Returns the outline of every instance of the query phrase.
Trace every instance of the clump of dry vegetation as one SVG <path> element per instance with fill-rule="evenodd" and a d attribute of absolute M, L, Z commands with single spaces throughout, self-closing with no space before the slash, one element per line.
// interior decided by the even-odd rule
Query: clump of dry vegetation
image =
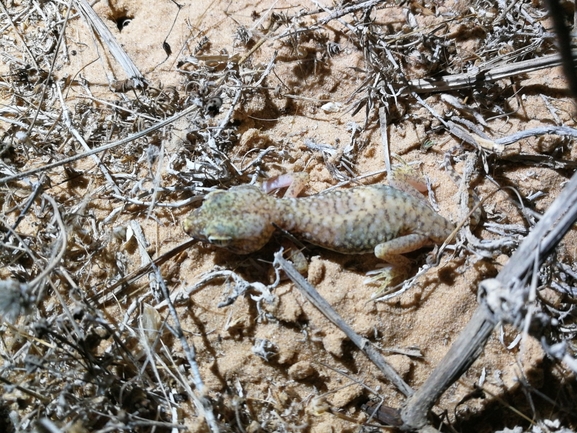
<path fill-rule="evenodd" d="M 576 320 L 575 215 L 575 138 L 574 99 L 565 88 L 556 36 L 545 7 L 529 1 L 319 3 L 265 2 L 257 6 L 208 4 L 200 11 L 183 2 L 147 7 L 130 2 L 40 1 L 5 1 L 0 4 L 0 269 L 1 363 L 0 431 L 95 432 L 124 431 L 379 431 L 384 423 L 422 431 L 572 431 L 575 427 Z M 262 180 L 284 172 L 308 171 L 312 180 L 310 192 L 361 182 L 379 182 L 397 161 L 418 165 L 437 182 L 429 191 L 433 204 L 443 211 L 454 201 L 450 216 L 460 227 L 451 247 L 411 256 L 420 266 L 405 283 L 371 299 L 369 290 L 356 288 L 378 262 L 313 250 L 307 283 L 277 254 L 279 242 L 248 258 L 206 248 L 187 238 L 179 225 L 209 191 Z M 150 45 L 140 16 L 155 17 L 157 6 L 173 13 L 158 26 L 165 39 Z M 565 24 L 572 27 L 575 4 L 562 2 Z M 484 208 L 480 224 L 470 227 L 469 217 Z M 316 308 L 344 331 L 337 331 Z"/>

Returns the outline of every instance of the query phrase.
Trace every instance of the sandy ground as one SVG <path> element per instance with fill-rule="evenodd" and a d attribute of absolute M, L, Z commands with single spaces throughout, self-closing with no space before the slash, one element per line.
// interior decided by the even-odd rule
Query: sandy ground
<path fill-rule="evenodd" d="M 230 278 L 213 279 L 176 307 L 187 341 L 195 347 L 200 373 L 220 422 L 232 431 L 291 431 L 336 432 L 357 431 L 368 418 L 360 404 L 380 396 L 388 407 L 401 407 L 404 399 L 372 364 L 285 279 L 274 290 L 274 302 L 259 301 L 251 290 L 226 307 L 218 308 L 235 286 Z M 383 171 L 385 158 L 377 110 L 351 112 L 357 90 L 368 84 L 364 55 L 337 20 L 319 30 L 317 39 L 267 39 L 243 66 L 243 71 L 263 71 L 276 52 L 275 71 L 266 78 L 266 91 L 247 91 L 231 115 L 237 132 L 224 152 L 244 174 L 225 183 L 202 181 L 203 186 L 227 187 L 250 180 L 253 174 L 271 176 L 283 173 L 307 171 L 311 179 L 303 195 L 312 195 L 335 185 L 346 176 Z M 469 249 L 465 246 L 445 252 L 439 265 L 420 277 L 413 288 L 387 302 L 370 301 L 377 287 L 364 284 L 366 273 L 381 264 L 373 255 L 342 255 L 311 246 L 304 250 L 309 262 L 308 280 L 355 330 L 375 344 L 412 387 L 418 388 L 442 359 L 477 305 L 476 292 L 479 281 L 495 276 L 513 251 L 494 251 L 483 258 Z M 182 1 L 178 2 L 112 1 L 92 5 L 158 95 L 176 94 L 179 101 L 198 93 L 177 68 L 193 73 L 205 65 L 187 62 L 196 48 L 199 55 L 242 56 L 263 37 L 272 12 L 286 15 L 317 6 L 282 1 L 236 2 Z M 513 413 L 512 407 L 531 419 L 558 416 L 554 407 L 532 393 L 533 410 L 521 380 L 555 400 L 554 392 L 565 388 L 566 371 L 545 359 L 539 344 L 529 337 L 507 349 L 517 336 L 516 330 L 506 327 L 496 330 L 483 353 L 461 379 L 447 391 L 437 406 L 458 431 L 491 431 L 530 423 Z M 84 159 L 72 165 L 85 179 L 71 186 L 61 170 L 52 171 L 50 193 L 71 209 L 82 203 L 87 227 L 86 235 L 102 245 L 89 254 L 82 249 L 90 242 L 73 233 L 69 253 L 85 261 L 83 279 L 74 278 L 79 289 L 92 294 L 141 266 L 142 253 L 134 239 L 105 237 L 137 220 L 149 244 L 146 249 L 153 259 L 189 239 L 181 227 L 182 219 L 199 203 L 173 208 L 128 205 L 101 188 L 106 184 L 91 159 Z M 469 149 L 445 132 L 431 132 L 436 120 L 420 105 L 403 101 L 391 109 L 393 119 L 388 128 L 390 150 L 430 179 L 440 214 L 457 224 L 463 217 L 458 204 L 458 186 L 441 164 L 446 152 L 456 156 L 455 171 L 462 174 Z M 569 172 L 507 162 L 507 155 L 554 153 L 561 159 L 575 160 L 574 147 L 556 137 L 526 139 L 507 147 L 499 159 L 488 157 L 487 172 L 479 164 L 471 185 L 482 199 L 505 185 L 514 187 L 523 198 L 539 190 L 545 194 L 524 204 L 542 213 L 557 195 Z M 492 118 L 486 131 L 494 139 L 543 124 L 574 125 L 574 106 L 564 94 L 565 82 L 559 68 L 524 75 L 512 83 L 500 83 L 510 115 Z M 65 47 L 69 60 L 55 74 L 68 82 L 64 96 L 72 112 L 81 110 L 90 89 L 93 100 L 125 102 L 136 95 L 110 92 L 109 78 L 125 79 L 118 65 L 95 40 L 83 19 L 75 15 L 69 22 Z M 114 162 L 111 171 L 143 178 L 142 191 L 158 180 L 164 187 L 181 187 L 185 181 L 167 170 L 169 158 L 180 159 L 183 172 L 206 144 L 191 132 L 200 123 L 186 118 L 154 137 L 111 152 Z M 186 290 L 214 269 L 232 270 L 248 281 L 272 284 L 274 277 L 271 261 L 280 244 L 276 239 L 259 252 L 244 257 L 209 245 L 196 244 L 160 267 L 170 292 Z M 501 189 L 484 202 L 485 214 L 474 235 L 485 240 L 499 237 L 485 229 L 486 222 L 526 225 L 513 192 Z M 137 330 L 144 304 L 157 305 L 161 296 L 151 293 L 147 276 L 130 286 L 129 292 L 141 291 L 107 307 L 108 320 L 122 321 Z M 174 368 L 191 381 L 180 342 L 165 329 L 154 351 L 167 363 L 156 368 Z M 206 423 L 190 399 L 184 400 L 171 420 L 193 432 L 207 431 Z M 373 20 L 393 32 L 401 30 L 406 20 L 401 6 L 390 5 L 372 13 Z M 218 115 L 201 120 L 210 128 L 220 125 L 233 101 L 234 89 L 229 87 L 220 94 L 223 103 Z M 577 256 L 573 232 L 560 247 L 556 260 L 572 264 Z M 436 94 L 423 97 L 440 114 L 453 109 Z M 471 35 L 459 42 L 458 51 L 474 53 L 480 38 Z M 413 274 L 426 260 L 430 249 L 408 255 L 415 263 Z M 150 163 L 150 148 L 158 148 L 158 140 L 163 141 L 163 159 Z M 485 399 L 467 398 L 483 376 Z M 332 155 L 307 147 L 307 141 L 332 146 Z M 50 159 L 32 151 L 26 169 Z M 157 323 L 173 323 L 166 308 L 158 308 Z M 244 44 L 238 37 L 241 26 L 253 32 L 250 44 Z M 386 175 L 380 174 L 361 180 L 365 184 L 386 183 Z M 138 126 L 127 116 L 126 125 L 145 128 L 158 118 L 153 114 Z M 432 25 L 436 17 L 416 13 L 420 26 Z M 22 233 L 34 234 L 34 218 L 19 226 Z M 7 406 L 13 409 L 16 399 L 14 391 L 3 396 Z M 122 209 L 107 227 L 100 223 L 117 208 Z M 561 296 L 545 288 L 543 294 L 554 302 L 561 302 Z M 142 343 L 129 339 L 128 345 L 135 354 L 142 350 Z M 211 86 L 227 65 L 216 64 Z M 186 394 L 176 378 L 167 388 Z M 265 340 L 267 360 L 254 351 Z M 108 131 L 115 135 L 124 125 L 107 124 Z M 338 53 L 326 54 L 328 44 L 339 45 Z M 314 17 L 304 17 L 301 26 L 315 24 Z M 435 8 L 448 11 L 455 5 L 440 3 Z M 271 152 L 255 162 L 261 150 L 271 147 Z M 67 155 L 73 145 L 69 142 L 60 144 Z M 139 307 L 127 313 L 127 308 L 138 298 Z M 96 350 L 106 354 L 107 344 L 104 340 Z M 412 77 L 427 75 L 416 66 Z M 170 45 L 172 53 L 168 58 L 162 42 Z M 175 196 L 163 196 L 163 202 L 177 201 Z M 14 221 L 16 213 L 6 213 L 7 221 Z M 7 267 L 1 277 L 11 276 Z"/>

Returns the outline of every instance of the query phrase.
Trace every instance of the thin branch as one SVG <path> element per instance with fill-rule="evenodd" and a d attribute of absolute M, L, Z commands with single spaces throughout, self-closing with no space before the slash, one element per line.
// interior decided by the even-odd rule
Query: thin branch
<path fill-rule="evenodd" d="M 378 351 L 372 346 L 368 340 L 362 337 L 354 331 L 316 290 L 294 267 L 293 265 L 282 257 L 282 251 L 275 253 L 275 264 L 283 270 L 310 302 L 330 320 L 334 324 L 345 333 L 345 334 L 381 371 L 397 388 L 401 392 L 406 396 L 410 396 L 413 391 L 393 368 L 389 365 Z"/>
<path fill-rule="evenodd" d="M 483 84 L 532 72 L 543 69 L 555 67 L 562 64 L 562 59 L 560 54 L 557 53 L 536 58 L 496 67 L 475 69 L 468 73 L 451 75 L 436 80 L 420 79 L 412 80 L 408 82 L 408 86 L 403 89 L 401 93 L 420 93 L 443 92 L 474 87 Z M 577 59 L 577 51 L 572 52 L 573 59 Z"/>
<path fill-rule="evenodd" d="M 523 283 L 534 266 L 540 266 L 571 227 L 577 220 L 577 173 L 567 185 L 532 230 L 494 280 L 485 280 L 480 285 L 481 304 L 474 313 L 472 318 L 438 366 L 424 383 L 407 402 L 402 412 L 404 428 L 410 430 L 417 430 L 426 426 L 428 414 L 434 404 L 447 388 L 451 385 L 465 372 L 481 353 L 494 328 L 501 320 L 516 323 L 522 315 L 530 287 Z"/>
<path fill-rule="evenodd" d="M 171 329 L 173 333 L 180 341 L 187 358 L 192 374 L 196 390 L 192 395 L 196 406 L 199 411 L 204 414 L 207 423 L 212 433 L 218 433 L 220 430 L 217 422 L 200 373 L 200 370 L 196 361 L 196 351 L 194 345 L 188 343 L 181 326 L 179 318 L 167 288 L 163 279 L 159 277 L 159 284 L 168 307 L 175 324 L 173 329 Z M 160 277 L 160 271 L 153 263 L 152 268 Z"/>
<path fill-rule="evenodd" d="M 29 176 L 52 169 L 53 168 L 72 163 L 85 158 L 114 148 L 146 136 L 151 133 L 170 124 L 179 119 L 198 110 L 198 106 L 192 105 L 184 110 L 143 130 L 117 141 L 98 147 L 86 152 L 48 164 L 45 164 L 40 167 L 23 172 L 10 176 L 0 178 L 0 185 Z"/>

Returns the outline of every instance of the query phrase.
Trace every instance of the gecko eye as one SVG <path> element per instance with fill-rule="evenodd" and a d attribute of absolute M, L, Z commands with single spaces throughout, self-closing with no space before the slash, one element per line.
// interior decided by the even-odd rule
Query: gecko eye
<path fill-rule="evenodd" d="M 209 236 L 208 238 L 208 242 L 214 245 L 221 247 L 226 247 L 231 244 L 232 239 L 229 237 L 219 237 Z"/>

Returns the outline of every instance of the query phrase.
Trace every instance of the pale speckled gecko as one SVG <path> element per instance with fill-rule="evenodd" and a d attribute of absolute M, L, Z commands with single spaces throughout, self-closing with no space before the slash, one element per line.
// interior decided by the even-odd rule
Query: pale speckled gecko
<path fill-rule="evenodd" d="M 430 245 L 442 243 L 455 228 L 451 223 L 432 209 L 424 200 L 390 186 L 381 185 L 363 186 L 331 191 L 303 198 L 276 198 L 265 193 L 256 186 L 246 185 L 232 188 L 226 191 L 215 191 L 208 194 L 201 207 L 193 211 L 183 222 L 184 230 L 192 237 L 230 250 L 240 254 L 247 254 L 261 249 L 270 239 L 277 226 L 315 245 L 345 254 L 373 253 L 379 258 L 393 264 L 406 264 L 406 258 L 399 255 Z"/>

